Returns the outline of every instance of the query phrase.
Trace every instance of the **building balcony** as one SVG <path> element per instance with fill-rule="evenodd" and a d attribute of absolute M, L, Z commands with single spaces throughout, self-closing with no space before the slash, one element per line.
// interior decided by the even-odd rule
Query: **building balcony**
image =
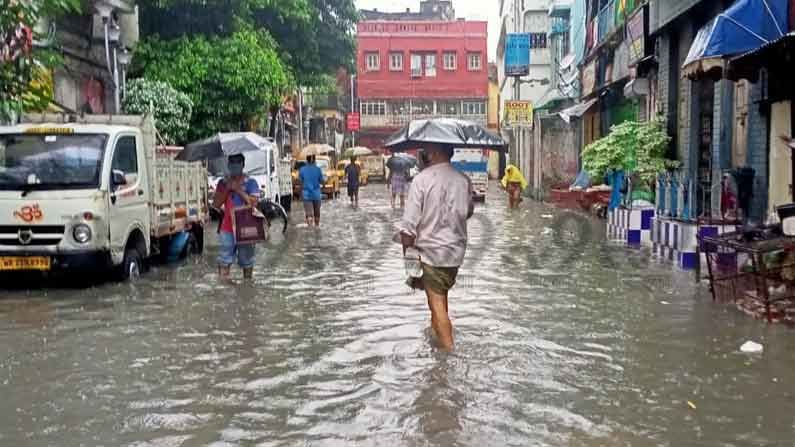
<path fill-rule="evenodd" d="M 609 0 L 598 13 L 597 17 L 588 24 L 588 43 L 590 48 L 598 47 L 603 43 L 620 27 L 625 23 L 626 18 L 632 14 L 641 2 L 640 0 L 626 0 L 622 2 L 618 2 L 615 0 Z"/>
<path fill-rule="evenodd" d="M 440 118 L 448 118 L 466 120 L 486 127 L 488 119 L 486 114 L 479 115 L 447 114 L 416 114 L 412 115 L 400 114 L 376 115 L 361 115 L 361 128 L 399 128 L 407 124 L 412 120 Z"/>

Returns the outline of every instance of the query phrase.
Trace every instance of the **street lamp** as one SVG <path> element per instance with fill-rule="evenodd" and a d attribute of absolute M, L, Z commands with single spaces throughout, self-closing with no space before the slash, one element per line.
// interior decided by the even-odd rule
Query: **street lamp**
<path fill-rule="evenodd" d="M 126 70 L 131 62 L 132 57 L 132 53 L 125 47 L 123 47 L 121 53 L 117 54 L 117 61 L 121 66 L 122 73 L 121 74 L 121 80 L 122 96 L 126 96 Z"/>

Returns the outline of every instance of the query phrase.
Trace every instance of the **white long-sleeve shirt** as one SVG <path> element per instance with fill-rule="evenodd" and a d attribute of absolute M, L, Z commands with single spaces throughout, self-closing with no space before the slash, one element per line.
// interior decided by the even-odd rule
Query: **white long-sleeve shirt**
<path fill-rule="evenodd" d="M 459 267 L 463 262 L 467 244 L 467 223 L 472 197 L 472 188 L 470 179 L 447 163 L 431 165 L 415 177 L 411 184 L 403 216 L 398 225 L 398 230 L 416 238 L 415 244 L 423 263 L 436 267 Z"/>

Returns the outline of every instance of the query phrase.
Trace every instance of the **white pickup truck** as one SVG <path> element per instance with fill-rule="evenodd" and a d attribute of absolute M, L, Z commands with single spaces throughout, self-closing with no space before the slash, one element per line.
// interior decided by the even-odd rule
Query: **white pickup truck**
<path fill-rule="evenodd" d="M 454 167 L 466 175 L 471 179 L 473 188 L 473 199 L 479 201 L 485 201 L 488 189 L 488 158 L 483 149 L 463 148 L 456 148 L 451 163 Z"/>
<path fill-rule="evenodd" d="M 139 276 L 148 257 L 165 252 L 175 239 L 183 239 L 183 245 L 196 252 L 203 250 L 203 228 L 208 218 L 207 191 L 207 172 L 204 162 L 177 162 L 169 151 L 157 149 L 155 124 L 149 116 L 95 115 L 33 115 L 25 117 L 20 125 L 0 127 L 0 273 L 25 270 L 74 270 L 97 274 L 111 268 L 123 280 Z"/>

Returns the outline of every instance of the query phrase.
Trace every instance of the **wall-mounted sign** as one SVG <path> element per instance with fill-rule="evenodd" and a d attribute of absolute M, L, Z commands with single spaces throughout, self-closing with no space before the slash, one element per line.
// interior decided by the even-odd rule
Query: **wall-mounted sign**
<path fill-rule="evenodd" d="M 531 101 L 505 101 L 505 123 L 511 126 L 517 125 L 522 126 L 532 126 L 533 118 L 533 107 Z"/>
<path fill-rule="evenodd" d="M 626 29 L 626 37 L 625 41 L 629 44 L 629 64 L 633 65 L 645 57 L 645 19 L 644 12 L 645 8 L 640 8 L 634 15 L 627 20 Z"/>
<path fill-rule="evenodd" d="M 506 39 L 505 54 L 505 72 L 506 76 L 525 76 L 529 74 L 530 56 L 530 34 L 525 33 L 523 34 L 508 34 Z"/>
<path fill-rule="evenodd" d="M 584 97 L 590 94 L 595 90 L 596 84 L 596 60 L 593 60 L 584 67 L 582 71 L 582 93 Z"/>
<path fill-rule="evenodd" d="M 360 130 L 360 114 L 357 112 L 347 113 L 346 125 L 347 123 L 347 130 L 350 131 L 355 132 Z"/>

